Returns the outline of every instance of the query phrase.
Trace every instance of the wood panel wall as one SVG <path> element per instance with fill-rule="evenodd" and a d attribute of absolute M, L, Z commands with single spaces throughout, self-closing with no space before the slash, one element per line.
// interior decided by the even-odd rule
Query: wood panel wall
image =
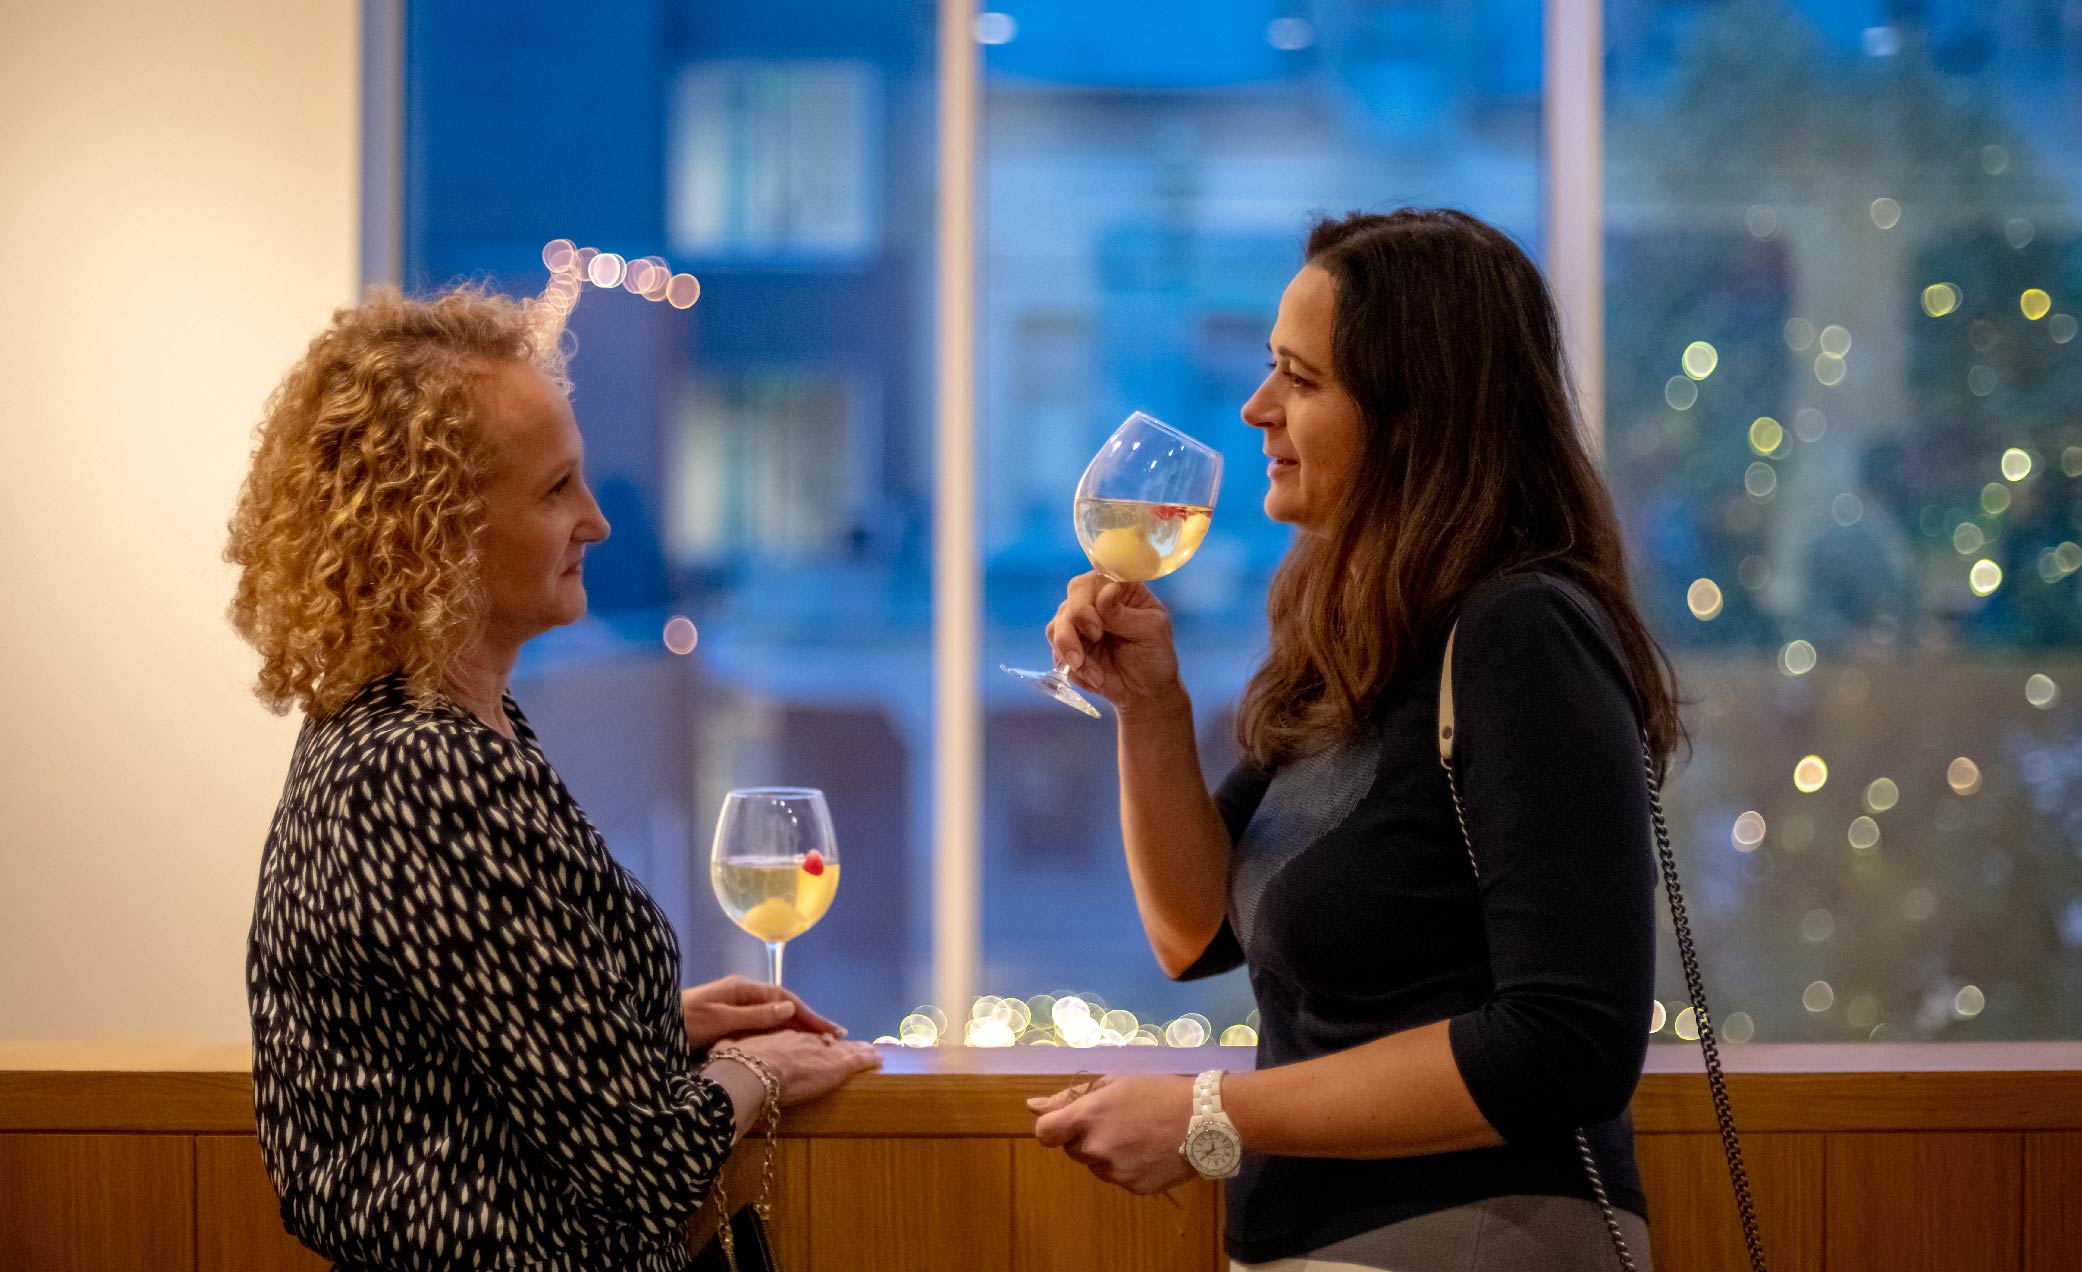
<path fill-rule="evenodd" d="M 1774 1269 L 1783 1270 L 2061 1272 L 2082 1270 L 2082 1072 L 1743 1074 L 1734 1085 L 1747 1162 Z M 794 1123 L 781 1142 L 776 1237 L 784 1267 L 799 1270 L 939 1267 L 1049 1272 L 1108 1267 L 1126 1272 L 1220 1269 L 1220 1190 L 1209 1184 L 1181 1190 L 1171 1198 L 1138 1198 L 1098 1184 L 1073 1163 L 1032 1143 L 1019 1099 L 1060 1084 L 1050 1076 L 882 1076 Z M 238 1105 L 197 1095 L 193 1076 L 0 1074 L 0 1269 L 32 1271 L 301 1272 L 326 1266 L 283 1233 L 250 1124 L 250 1086 Z M 1713 1272 L 1745 1266 L 1720 1145 L 1696 1078 L 1651 1074 L 1636 1102 L 1640 1156 L 1651 1207 L 1655 1265 L 1664 1272 Z M 124 1106 L 122 1090 L 168 1084 L 191 1093 L 186 1103 Z"/>

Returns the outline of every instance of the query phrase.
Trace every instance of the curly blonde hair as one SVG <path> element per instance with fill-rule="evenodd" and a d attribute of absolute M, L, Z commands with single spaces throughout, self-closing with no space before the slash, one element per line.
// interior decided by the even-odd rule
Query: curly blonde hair
<path fill-rule="evenodd" d="M 340 308 L 270 397 L 257 432 L 257 447 L 230 524 L 225 559 L 240 569 L 229 621 L 263 656 L 255 693 L 277 715 L 297 705 L 314 718 L 329 715 L 373 678 L 402 670 L 413 698 L 429 703 L 448 680 L 482 612 L 479 551 L 484 515 L 483 487 L 490 457 L 476 420 L 476 382 L 497 362 L 533 364 L 568 391 L 560 324 L 551 308 L 467 285 L 424 300 L 385 286 L 372 289 L 361 306 Z"/>

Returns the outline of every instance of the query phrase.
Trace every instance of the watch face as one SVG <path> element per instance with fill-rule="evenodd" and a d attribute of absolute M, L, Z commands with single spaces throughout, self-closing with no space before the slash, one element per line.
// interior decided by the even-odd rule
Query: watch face
<path fill-rule="evenodd" d="M 1238 1166 L 1240 1157 L 1239 1146 L 1234 1136 L 1221 1126 L 1206 1126 L 1194 1132 L 1187 1142 L 1187 1159 L 1203 1176 L 1226 1176 Z"/>

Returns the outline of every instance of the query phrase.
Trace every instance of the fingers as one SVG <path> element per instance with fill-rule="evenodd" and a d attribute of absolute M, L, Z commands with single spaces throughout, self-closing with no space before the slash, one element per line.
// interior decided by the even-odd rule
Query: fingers
<path fill-rule="evenodd" d="M 846 1028 L 823 1016 L 810 1007 L 800 996 L 786 989 L 780 991 L 793 1006 L 794 1010 L 791 1024 L 795 1028 L 814 1033 L 827 1034 L 833 1037 L 843 1037 L 848 1032 Z"/>
<path fill-rule="evenodd" d="M 791 1001 L 784 1000 L 743 1006 L 715 1005 L 710 1009 L 725 1036 L 738 1034 L 768 1031 L 790 1023 L 796 1014 L 796 1004 Z"/>
<path fill-rule="evenodd" d="M 1045 1147 L 1069 1149 L 1080 1138 L 1082 1130 L 1080 1113 L 1073 1107 L 1066 1107 L 1040 1117 L 1036 1124 L 1035 1133 L 1037 1141 Z"/>
<path fill-rule="evenodd" d="M 1109 580 L 1093 570 L 1072 579 L 1055 617 L 1044 631 L 1059 664 L 1075 669 L 1082 664 L 1090 647 L 1104 638 L 1106 629 L 1094 601 Z"/>
<path fill-rule="evenodd" d="M 1067 1107 L 1077 1098 L 1078 1090 L 1072 1087 L 1044 1096 L 1029 1098 L 1026 1102 L 1028 1108 L 1039 1116 Z"/>

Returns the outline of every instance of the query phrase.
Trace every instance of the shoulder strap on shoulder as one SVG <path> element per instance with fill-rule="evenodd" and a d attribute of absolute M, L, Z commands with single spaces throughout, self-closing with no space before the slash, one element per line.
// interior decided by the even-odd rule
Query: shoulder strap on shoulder
<path fill-rule="evenodd" d="M 1442 665 L 1438 695 L 1438 730 L 1437 741 L 1441 761 L 1450 763 L 1454 747 L 1455 729 L 1455 712 L 1452 682 L 1453 648 L 1457 629 L 1457 622 L 1449 632 Z"/>

